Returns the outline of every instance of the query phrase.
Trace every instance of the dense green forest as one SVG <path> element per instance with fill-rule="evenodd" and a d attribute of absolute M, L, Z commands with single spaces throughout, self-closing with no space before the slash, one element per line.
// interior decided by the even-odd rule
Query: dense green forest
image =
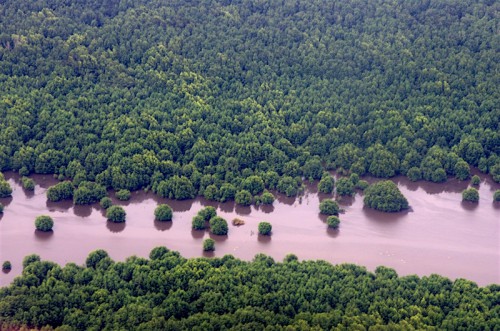
<path fill-rule="evenodd" d="M 454 281 L 435 275 L 420 278 L 416 276 L 399 277 L 394 270 L 380 266 L 372 274 L 364 268 L 349 264 L 333 266 L 325 261 L 298 261 L 294 255 L 287 256 L 282 263 L 275 262 L 272 258 L 259 254 L 249 263 L 231 257 L 186 259 L 162 246 L 151 250 L 150 259 L 132 257 L 123 262 L 113 262 L 105 251 L 99 250 L 88 255 L 85 268 L 71 263 L 63 267 L 42 260 L 36 255 L 25 257 L 23 275 L 15 279 L 10 287 L 0 289 L 0 321 L 5 328 L 23 325 L 38 327 L 49 326 L 63 330 L 220 330 L 228 329 L 239 330 L 374 330 L 495 330 L 500 323 L 500 287 L 496 285 L 480 288 L 474 283 L 460 278 Z"/>
<path fill-rule="evenodd" d="M 264 189 L 275 189 L 288 195 L 298 194 L 303 179 L 320 179 L 325 169 L 337 169 L 342 173 L 368 174 L 385 178 L 403 173 L 414 180 L 445 181 L 449 175 L 467 180 L 472 165 L 500 180 L 499 88 L 500 38 L 498 32 L 499 2 L 492 0 L 420 0 L 416 1 L 370 0 L 327 1 L 317 0 L 287 0 L 281 1 L 229 0 L 120 0 L 39 0 L 29 1 L 0 1 L 0 171 L 13 170 L 25 175 L 45 172 L 78 183 L 92 181 L 108 188 L 135 190 L 147 187 L 162 196 L 183 199 L 200 194 L 217 201 L 233 200 L 243 190 L 259 195 Z"/>

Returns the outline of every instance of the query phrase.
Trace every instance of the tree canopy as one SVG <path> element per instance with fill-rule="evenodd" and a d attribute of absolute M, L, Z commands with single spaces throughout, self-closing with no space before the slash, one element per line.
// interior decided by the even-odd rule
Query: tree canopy
<path fill-rule="evenodd" d="M 72 1 L 52 0 L 20 1 L 6 0 L 0 8 L 0 171 L 13 170 L 25 175 L 36 173 L 56 174 L 58 178 L 72 180 L 78 196 L 87 204 L 87 189 L 78 187 L 83 180 L 117 190 L 149 188 L 164 198 L 187 199 L 201 194 L 212 200 L 227 201 L 243 190 L 254 196 L 268 188 L 293 196 L 300 192 L 302 179 L 320 179 L 325 168 L 385 177 L 401 174 L 417 178 L 439 182 L 450 176 L 467 179 L 469 166 L 476 166 L 500 183 L 500 135 L 498 107 L 496 30 L 496 1 L 399 1 L 397 5 L 388 0 L 361 1 L 355 0 L 339 1 L 304 0 L 257 3 L 253 0 L 159 1 Z M 331 183 L 323 181 L 322 191 L 331 192 Z M 5 185 L 0 181 L 0 194 Z"/>
<path fill-rule="evenodd" d="M 70 262 L 63 267 L 51 262 L 43 261 L 36 255 L 25 258 L 22 276 L 16 278 L 10 286 L 0 288 L 0 324 L 7 329 L 19 329 L 23 326 L 47 330 L 54 328 L 69 329 L 185 330 L 190 329 L 287 329 L 385 329 L 494 330 L 498 323 L 499 286 L 478 287 L 475 283 L 462 279 L 452 280 L 436 275 L 399 277 L 391 268 L 379 267 L 373 272 L 352 264 L 332 265 L 324 261 L 299 261 L 295 255 L 288 255 L 283 262 L 276 262 L 270 257 L 258 253 L 251 262 L 241 261 L 229 255 L 219 258 L 204 258 L 186 259 L 164 247 L 157 247 L 151 251 L 149 259 L 133 256 L 122 262 L 113 262 L 105 251 L 99 250 L 89 254 L 85 267 Z"/>
<path fill-rule="evenodd" d="M 364 204 L 369 207 L 380 211 L 389 212 L 397 212 L 408 208 L 409 206 L 408 201 L 400 191 L 396 184 L 389 180 L 380 181 L 369 186 L 365 191 Z"/>

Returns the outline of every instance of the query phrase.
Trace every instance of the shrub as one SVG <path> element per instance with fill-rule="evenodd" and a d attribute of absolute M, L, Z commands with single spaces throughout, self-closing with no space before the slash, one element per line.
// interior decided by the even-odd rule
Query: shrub
<path fill-rule="evenodd" d="M 340 219 L 336 216 L 329 216 L 327 219 L 327 224 L 329 228 L 337 229 L 338 228 L 340 223 Z"/>
<path fill-rule="evenodd" d="M 329 194 L 333 192 L 334 188 L 334 179 L 330 174 L 325 172 L 322 177 L 318 184 L 318 190 L 320 193 L 324 193 Z"/>
<path fill-rule="evenodd" d="M 52 230 L 54 223 L 51 217 L 46 215 L 40 215 L 42 216 L 38 216 L 35 220 L 35 226 L 37 230 L 46 232 Z"/>
<path fill-rule="evenodd" d="M 11 270 L 12 266 L 10 261 L 4 261 L 2 265 L 2 269 L 5 270 Z"/>
<path fill-rule="evenodd" d="M 64 181 L 53 186 L 49 187 L 46 194 L 49 201 L 55 202 L 72 198 L 74 193 L 74 187 L 72 183 L 68 181 Z"/>
<path fill-rule="evenodd" d="M 322 200 L 319 206 L 321 215 L 322 214 L 327 215 L 338 215 L 340 210 L 339 206 L 338 206 L 337 202 L 334 201 L 330 199 Z"/>
<path fill-rule="evenodd" d="M 261 203 L 265 205 L 270 205 L 274 203 L 275 199 L 274 195 L 271 193 L 267 191 L 266 191 L 261 195 L 260 199 Z"/>
<path fill-rule="evenodd" d="M 407 173 L 407 176 L 410 181 L 415 182 L 422 179 L 422 173 L 419 167 L 413 167 L 409 169 Z"/>
<path fill-rule="evenodd" d="M 0 213 L 3 213 L 4 209 L 4 207 L 2 203 L 0 203 Z"/>
<path fill-rule="evenodd" d="M 494 193 L 493 197 L 493 201 L 498 202 L 496 201 L 500 201 L 500 190 L 496 190 Z"/>
<path fill-rule="evenodd" d="M 391 181 L 387 180 L 375 183 L 368 187 L 365 191 L 364 204 L 369 207 L 380 211 L 389 212 L 397 212 L 409 208 L 407 200 L 400 191 L 396 184 Z"/>
<path fill-rule="evenodd" d="M 40 256 L 36 254 L 32 254 L 25 257 L 24 258 L 22 263 L 23 267 L 23 269 L 27 267 L 29 265 L 33 263 L 41 261 Z"/>
<path fill-rule="evenodd" d="M 368 182 L 364 180 L 360 180 L 356 185 L 356 189 L 357 188 L 361 190 L 365 190 L 369 185 L 369 183 Z"/>
<path fill-rule="evenodd" d="M 173 212 L 170 206 L 166 204 L 161 204 L 157 206 L 154 212 L 154 213 L 156 220 L 161 221 L 170 221 L 172 220 Z"/>
<path fill-rule="evenodd" d="M 116 198 L 119 200 L 124 201 L 128 201 L 130 199 L 131 193 L 129 190 L 125 189 L 121 189 L 116 192 Z"/>
<path fill-rule="evenodd" d="M 126 218 L 126 213 L 124 209 L 120 206 L 113 205 L 115 206 L 110 206 L 107 210 L 106 214 L 106 218 L 110 221 L 117 223 L 125 222 Z"/>
<path fill-rule="evenodd" d="M 221 217 L 217 216 L 216 216 L 209 220 L 210 230 L 211 232 L 216 235 L 226 235 L 228 232 L 228 225 L 226 220 Z"/>
<path fill-rule="evenodd" d="M 23 188 L 29 191 L 34 191 L 35 187 L 35 183 L 33 180 L 33 179 L 27 177 L 23 177 L 22 176 L 21 181 Z"/>
<path fill-rule="evenodd" d="M 74 191 L 73 198 L 74 203 L 80 205 L 91 204 L 98 201 L 106 196 L 107 192 L 105 187 L 101 185 L 94 182 L 89 182 L 85 181 L 80 183 L 79 187 Z"/>
<path fill-rule="evenodd" d="M 479 176 L 478 175 L 474 175 L 471 180 L 471 185 L 478 186 L 479 186 L 481 181 Z"/>
<path fill-rule="evenodd" d="M 100 201 L 100 206 L 105 209 L 108 209 L 111 205 L 112 207 L 112 200 L 108 197 L 103 197 Z"/>
<path fill-rule="evenodd" d="M 3 198 L 11 196 L 12 192 L 12 189 L 9 183 L 3 179 L 0 179 L 0 198 Z"/>
<path fill-rule="evenodd" d="M 207 239 L 205 239 L 203 243 L 203 250 L 206 251 L 214 251 L 215 249 L 215 241 L 213 239 L 209 238 Z"/>
<path fill-rule="evenodd" d="M 270 223 L 266 222 L 260 222 L 258 225 L 258 230 L 259 234 L 264 235 L 270 235 L 272 230 L 272 226 Z"/>
<path fill-rule="evenodd" d="M 342 196 L 349 195 L 349 196 L 354 195 L 354 186 L 351 180 L 347 178 L 343 177 L 344 178 L 340 178 L 337 182 L 337 194 Z"/>
<path fill-rule="evenodd" d="M 238 192 L 237 192 L 235 196 L 235 202 L 240 205 L 244 206 L 248 206 L 252 204 L 252 196 L 250 192 L 246 190 L 242 190 Z"/>
<path fill-rule="evenodd" d="M 196 230 L 201 230 L 205 229 L 205 221 L 203 217 L 198 214 L 198 215 L 195 216 L 192 221 L 192 228 Z"/>
<path fill-rule="evenodd" d="M 479 200 L 479 193 L 477 189 L 473 188 L 467 188 L 469 189 L 465 189 L 462 193 L 462 199 L 463 201 L 478 202 Z"/>
<path fill-rule="evenodd" d="M 214 217 L 215 217 L 217 213 L 215 208 L 211 206 L 207 206 L 198 212 L 198 215 L 202 217 L 204 221 L 208 221 Z"/>

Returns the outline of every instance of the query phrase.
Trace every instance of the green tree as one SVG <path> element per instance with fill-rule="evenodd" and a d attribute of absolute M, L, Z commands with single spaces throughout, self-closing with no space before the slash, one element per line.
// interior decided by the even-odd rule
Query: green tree
<path fill-rule="evenodd" d="M 105 209 L 108 209 L 111 205 L 112 207 L 112 202 L 111 198 L 107 197 L 102 197 L 104 198 L 101 198 L 100 202 L 100 206 Z"/>
<path fill-rule="evenodd" d="M 244 179 L 241 186 L 243 190 L 249 191 L 252 196 L 256 195 L 260 193 L 264 190 L 265 187 L 264 182 L 260 176 L 256 176 L 254 175 L 248 177 Z"/>
<path fill-rule="evenodd" d="M 480 185 L 481 181 L 480 177 L 478 175 L 474 175 L 471 179 L 471 185 L 478 186 Z"/>
<path fill-rule="evenodd" d="M 324 199 L 326 200 L 321 201 L 319 206 L 320 210 L 320 213 L 326 215 L 338 215 L 340 210 L 340 209 L 337 203 L 333 200 L 329 199 Z"/>
<path fill-rule="evenodd" d="M 124 201 L 128 201 L 130 199 L 131 193 L 129 190 L 125 189 L 121 189 L 116 192 L 116 198 L 119 200 Z"/>
<path fill-rule="evenodd" d="M 496 190 L 494 193 L 493 197 L 493 201 L 496 202 L 500 201 L 500 190 Z"/>
<path fill-rule="evenodd" d="M 334 179 L 330 174 L 325 172 L 321 178 L 321 179 L 318 184 L 318 191 L 321 193 L 329 194 L 333 192 L 334 188 Z"/>
<path fill-rule="evenodd" d="M 1 202 L 0 204 L 0 213 L 3 213 L 4 209 L 4 206 Z"/>
<path fill-rule="evenodd" d="M 85 181 L 80 183 L 79 187 L 74 191 L 73 196 L 73 202 L 78 205 L 91 204 L 97 202 L 108 194 L 104 186 L 101 185 L 94 182 L 89 182 Z"/>
<path fill-rule="evenodd" d="M 265 205 L 271 205 L 274 203 L 275 199 L 274 195 L 270 192 L 268 191 L 264 191 L 260 197 L 261 203 Z"/>
<path fill-rule="evenodd" d="M 403 195 L 400 191 L 396 184 L 391 181 L 387 180 L 375 183 L 369 186 L 365 191 L 364 204 L 369 207 L 380 211 L 389 212 L 397 212 L 408 208 L 409 207 L 407 199 Z"/>
<path fill-rule="evenodd" d="M 235 202 L 240 205 L 244 206 L 248 206 L 252 204 L 252 195 L 249 191 L 245 190 L 241 190 L 235 194 Z"/>
<path fill-rule="evenodd" d="M 211 232 L 216 235 L 227 235 L 228 231 L 228 225 L 226 220 L 221 217 L 217 216 L 216 216 L 212 218 L 211 218 L 209 222 Z"/>
<path fill-rule="evenodd" d="M 11 270 L 12 266 L 10 261 L 4 261 L 2 265 L 2 269 L 5 270 Z"/>
<path fill-rule="evenodd" d="M 125 222 L 126 218 L 126 213 L 123 207 L 114 205 L 108 208 L 106 212 L 106 217 L 109 221 L 117 223 Z"/>
<path fill-rule="evenodd" d="M 336 229 L 339 227 L 340 223 L 340 219 L 336 216 L 328 216 L 327 220 L 327 224 L 329 228 Z"/>
<path fill-rule="evenodd" d="M 407 175 L 407 177 L 411 180 L 409 181 L 415 182 L 421 179 L 422 179 L 422 173 L 419 167 L 412 167 L 408 170 Z"/>
<path fill-rule="evenodd" d="M 204 230 L 205 228 L 205 224 L 206 220 L 203 217 L 198 214 L 199 215 L 194 216 L 192 222 L 192 228 L 195 230 Z"/>
<path fill-rule="evenodd" d="M 460 180 L 465 180 L 469 178 L 470 176 L 470 170 L 469 166 L 466 161 L 460 160 L 455 165 L 454 170 L 456 178 L 457 178 Z"/>
<path fill-rule="evenodd" d="M 12 192 L 12 189 L 9 183 L 6 181 L 2 179 L 1 181 L 0 179 L 0 198 L 3 198 L 11 196 Z"/>
<path fill-rule="evenodd" d="M 108 254 L 105 250 L 99 249 L 90 253 L 87 258 L 85 263 L 88 268 L 96 268 L 99 262 L 106 258 L 110 258 Z"/>
<path fill-rule="evenodd" d="M 156 208 L 154 212 L 155 218 L 156 220 L 161 221 L 170 221 L 172 220 L 173 212 L 170 206 L 166 204 L 161 204 L 156 207 Z"/>
<path fill-rule="evenodd" d="M 209 221 L 209 220 L 217 215 L 216 209 L 212 206 L 206 206 L 198 212 L 198 215 L 202 217 L 204 221 Z"/>
<path fill-rule="evenodd" d="M 35 226 L 37 230 L 45 232 L 50 231 L 52 230 L 54 223 L 51 217 L 46 215 L 42 215 L 35 218 Z"/>
<path fill-rule="evenodd" d="M 337 194 L 343 196 L 347 195 L 350 196 L 355 195 L 354 186 L 351 180 L 347 178 L 343 177 L 339 179 L 338 179 L 336 184 L 337 190 Z"/>
<path fill-rule="evenodd" d="M 33 179 L 26 177 L 23 176 L 21 179 L 21 181 L 23 188 L 29 191 L 34 191 L 35 187 L 35 183 L 33 180 Z"/>
<path fill-rule="evenodd" d="M 473 188 L 467 188 L 469 189 L 465 189 L 462 193 L 462 199 L 463 201 L 478 202 L 479 200 L 479 193 L 477 189 Z"/>
<path fill-rule="evenodd" d="M 264 235 L 271 235 L 272 227 L 272 225 L 268 222 L 260 222 L 258 225 L 258 230 L 259 234 Z"/>
<path fill-rule="evenodd" d="M 213 240 L 214 239 L 208 238 L 204 240 L 203 245 L 203 250 L 206 251 L 214 251 L 215 249 L 215 241 Z"/>
<path fill-rule="evenodd" d="M 48 188 L 46 195 L 48 200 L 51 201 L 55 202 L 68 199 L 72 199 L 73 197 L 74 191 L 74 187 L 72 183 L 68 181 L 64 181 Z"/>

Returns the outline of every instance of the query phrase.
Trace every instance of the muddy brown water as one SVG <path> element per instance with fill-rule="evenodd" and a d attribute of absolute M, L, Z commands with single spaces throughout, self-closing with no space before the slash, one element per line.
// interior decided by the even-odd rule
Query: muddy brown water
<path fill-rule="evenodd" d="M 294 253 L 301 259 L 320 259 L 335 263 L 353 263 L 365 266 L 372 271 L 381 264 L 395 269 L 399 275 L 415 274 L 423 276 L 435 273 L 455 279 L 466 278 L 483 285 L 500 282 L 500 204 L 492 202 L 493 192 L 500 187 L 488 177 L 481 176 L 480 201 L 477 205 L 461 202 L 461 192 L 469 183 L 454 180 L 441 184 L 419 182 L 414 184 L 403 178 L 393 178 L 409 201 L 412 210 L 401 213 L 382 213 L 363 207 L 362 194 L 358 192 L 355 197 L 342 200 L 340 204 L 346 213 L 340 215 L 341 223 L 339 231 L 328 230 L 323 217 L 318 214 L 320 200 L 326 196 L 317 194 L 314 185 L 309 185 L 302 198 L 289 198 L 279 195 L 273 206 L 263 207 L 240 207 L 230 203 L 218 204 L 201 198 L 185 201 L 175 201 L 159 198 L 150 193 L 134 192 L 129 202 L 113 201 L 126 209 L 127 223 L 117 224 L 107 222 L 99 205 L 75 206 L 70 202 L 48 203 L 45 194 L 48 187 L 57 182 L 50 176 L 32 175 L 37 184 L 34 193 L 23 190 L 18 175 L 6 172 L 6 177 L 14 190 L 11 198 L 0 199 L 5 208 L 3 215 L 0 214 L 0 262 L 10 260 L 13 267 L 9 273 L 0 272 L 0 285 L 6 285 L 22 272 L 22 258 L 35 252 L 44 260 L 50 260 L 63 265 L 69 262 L 83 264 L 90 251 L 104 248 L 114 260 L 123 260 L 132 255 L 147 257 L 153 247 L 162 246 L 178 251 L 185 257 L 203 257 L 202 242 L 210 236 L 216 240 L 216 250 L 213 255 L 219 257 L 228 254 L 250 261 L 257 253 L 265 253 L 280 262 L 288 253 Z M 192 217 L 206 205 L 215 206 L 219 215 L 226 218 L 230 225 L 228 236 L 214 236 L 205 231 L 192 231 L 191 224 Z M 55 223 L 53 233 L 41 234 L 34 230 L 34 219 L 41 214 L 51 215 Z M 153 212 L 158 203 L 168 203 L 174 210 L 173 222 L 155 222 Z M 271 238 L 257 235 L 257 224 L 262 221 L 269 221 L 273 227 Z M 230 224 L 234 217 L 242 218 L 246 224 L 238 227 Z"/>

